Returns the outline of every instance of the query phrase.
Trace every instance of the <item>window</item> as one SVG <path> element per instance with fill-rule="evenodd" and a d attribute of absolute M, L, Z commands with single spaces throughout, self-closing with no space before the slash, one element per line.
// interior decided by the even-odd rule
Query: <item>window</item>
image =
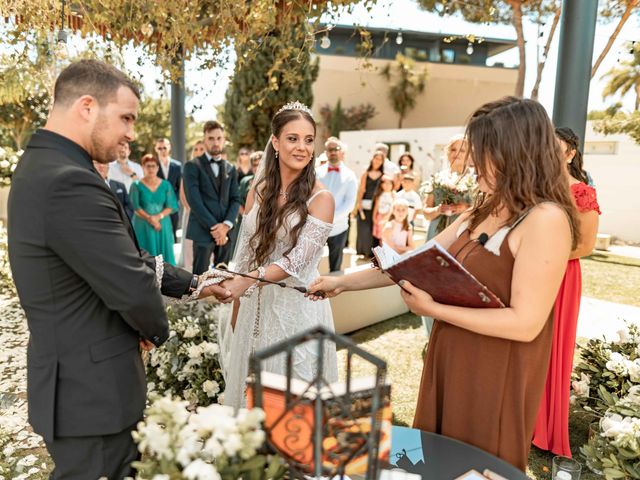
<path fill-rule="evenodd" d="M 454 63 L 455 59 L 455 50 L 451 48 L 444 48 L 443 50 L 442 48 L 441 56 L 442 62 L 447 63 Z"/>
<path fill-rule="evenodd" d="M 584 150 L 584 154 L 597 155 L 612 155 L 617 153 L 617 148 L 618 142 L 610 141 L 593 141 L 589 142 L 585 142 Z"/>

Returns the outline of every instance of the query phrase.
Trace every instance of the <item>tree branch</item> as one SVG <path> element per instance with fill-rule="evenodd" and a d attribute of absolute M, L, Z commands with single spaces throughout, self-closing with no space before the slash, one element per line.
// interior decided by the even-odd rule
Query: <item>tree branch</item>
<path fill-rule="evenodd" d="M 626 8 L 609 40 L 597 59 L 592 68 L 591 74 L 591 78 L 594 77 L 596 72 L 613 45 L 619 34 L 624 25 L 630 16 L 633 10 L 637 7 L 640 0 L 629 0 L 626 5 Z"/>

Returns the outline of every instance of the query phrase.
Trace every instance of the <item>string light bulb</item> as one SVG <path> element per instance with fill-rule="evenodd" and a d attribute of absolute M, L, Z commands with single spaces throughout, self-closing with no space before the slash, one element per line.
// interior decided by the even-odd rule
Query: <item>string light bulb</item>
<path fill-rule="evenodd" d="M 320 47 L 324 49 L 328 49 L 331 45 L 331 42 L 329 37 L 328 32 L 322 37 L 320 44 Z"/>
<path fill-rule="evenodd" d="M 403 36 L 401 31 L 400 30 L 397 34 L 395 41 L 397 45 L 401 45 L 403 42 Z"/>
<path fill-rule="evenodd" d="M 467 55 L 472 55 L 474 52 L 474 48 L 473 43 L 469 42 L 467 46 L 466 51 Z"/>

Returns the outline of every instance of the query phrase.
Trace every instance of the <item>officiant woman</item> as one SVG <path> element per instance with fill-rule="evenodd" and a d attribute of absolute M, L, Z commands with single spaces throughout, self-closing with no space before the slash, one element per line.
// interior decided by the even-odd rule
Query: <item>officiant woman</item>
<path fill-rule="evenodd" d="M 571 250 L 576 244 L 576 212 L 569 193 L 567 173 L 551 122 L 542 106 L 537 101 L 511 97 L 482 105 L 470 118 L 466 133 L 481 192 L 474 206 L 435 238 L 478 279 L 498 296 L 507 307 L 486 309 L 468 308 L 436 303 L 430 295 L 407 282 L 402 282 L 402 297 L 413 313 L 436 318 L 426 356 L 414 422 L 415 428 L 445 435 L 479 447 L 525 471 L 536 415 L 544 385 L 551 347 L 553 305 Z M 338 277 L 321 277 L 314 282 L 312 291 L 323 290 L 331 297 L 343 291 L 380 287 L 393 284 L 387 276 L 374 269 Z M 489 237 L 485 244 L 478 241 L 481 235 Z"/>

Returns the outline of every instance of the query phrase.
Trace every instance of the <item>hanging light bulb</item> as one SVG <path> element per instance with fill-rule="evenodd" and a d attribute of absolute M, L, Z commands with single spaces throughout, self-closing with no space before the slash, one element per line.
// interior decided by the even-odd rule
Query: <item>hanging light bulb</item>
<path fill-rule="evenodd" d="M 55 50 L 55 56 L 60 60 L 65 60 L 69 55 L 67 44 L 68 33 L 64 30 L 60 30 L 57 36 L 57 40 Z"/>
<path fill-rule="evenodd" d="M 140 29 L 141 32 L 144 36 L 149 37 L 153 34 L 154 30 L 154 29 L 153 25 L 149 23 L 149 24 L 142 25 Z"/>
<path fill-rule="evenodd" d="M 467 55 L 471 55 L 475 52 L 474 51 L 473 43 L 469 42 L 467 47 L 466 50 Z"/>
<path fill-rule="evenodd" d="M 403 42 L 403 36 L 401 31 L 399 31 L 397 35 L 395 40 L 397 45 L 401 45 Z"/>
<path fill-rule="evenodd" d="M 328 32 L 322 37 L 320 44 L 320 47 L 324 49 L 328 49 L 331 45 L 331 42 L 329 37 Z"/>

